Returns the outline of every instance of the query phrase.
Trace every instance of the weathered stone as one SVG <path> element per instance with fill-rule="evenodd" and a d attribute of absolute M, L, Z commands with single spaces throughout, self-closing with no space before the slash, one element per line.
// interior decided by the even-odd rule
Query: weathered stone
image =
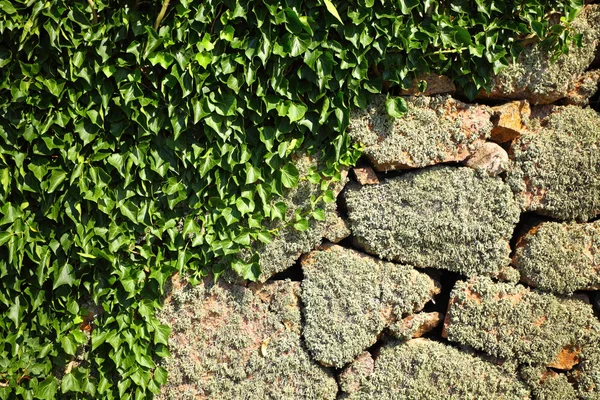
<path fill-rule="evenodd" d="M 560 374 L 553 370 L 540 366 L 523 366 L 520 371 L 520 376 L 528 385 L 531 389 L 534 399 L 555 400 L 575 399 L 578 397 L 575 389 L 565 374 Z"/>
<path fill-rule="evenodd" d="M 531 113 L 531 109 L 528 102 L 523 100 L 521 101 L 514 101 L 498 106 L 492 107 L 493 114 L 491 119 L 493 126 L 491 133 L 490 140 L 499 143 L 507 142 L 519 136 L 524 130 Z"/>
<path fill-rule="evenodd" d="M 352 169 L 353 172 L 359 184 L 363 185 L 367 185 L 378 184 L 379 180 L 372 168 L 368 167 L 358 167 Z"/>
<path fill-rule="evenodd" d="M 373 373 L 374 367 L 374 360 L 369 352 L 365 351 L 359 355 L 356 359 L 343 370 L 338 377 L 341 390 L 346 393 L 353 393 L 359 391 L 364 380 Z"/>
<path fill-rule="evenodd" d="M 399 94 L 403 96 L 416 95 L 420 95 L 431 96 L 441 94 L 452 94 L 456 92 L 456 87 L 452 81 L 448 76 L 432 74 L 426 73 L 428 74 L 421 74 L 413 80 L 413 84 L 410 88 L 401 90 Z M 424 92 L 419 89 L 419 83 L 424 81 L 427 84 Z"/>
<path fill-rule="evenodd" d="M 523 282 L 546 291 L 569 294 L 578 290 L 595 290 L 600 289 L 600 221 L 581 224 L 571 223 L 546 222 L 537 226 L 519 240 L 513 261 L 514 266 L 521 272 L 521 278 Z"/>
<path fill-rule="evenodd" d="M 532 211 L 562 220 L 575 220 L 585 221 L 600 214 L 600 114 L 591 109 L 584 109 L 573 106 L 564 107 L 547 107 L 540 111 L 540 119 L 533 120 L 529 131 L 513 141 L 509 155 L 513 162 L 513 166 L 508 173 L 508 183 L 516 194 L 523 210 Z"/>
<path fill-rule="evenodd" d="M 418 338 L 436 328 L 443 320 L 443 315 L 438 312 L 431 312 L 429 313 L 420 313 L 409 316 L 393 324 L 389 327 L 391 334 L 395 337 L 401 340 L 407 340 L 413 338 Z"/>
<path fill-rule="evenodd" d="M 582 356 L 582 362 L 577 365 L 573 370 L 568 373 L 569 380 L 573 381 L 580 399 L 587 400 L 596 400 L 600 399 L 600 345 L 584 349 Z"/>
<path fill-rule="evenodd" d="M 573 83 L 573 87 L 566 96 L 563 102 L 568 105 L 576 105 L 581 107 L 589 105 L 590 98 L 597 92 L 600 87 L 600 70 L 595 70 L 593 71 L 589 71 L 583 74 L 577 81 Z"/>
<path fill-rule="evenodd" d="M 583 48 L 572 46 L 569 50 L 569 54 L 560 56 L 556 61 L 551 60 L 549 51 L 539 43 L 526 45 L 524 50 L 515 62 L 509 62 L 509 66 L 492 78 L 492 87 L 490 93 L 480 92 L 480 98 L 505 99 L 527 99 L 533 104 L 550 104 L 568 95 L 577 81 L 585 72 L 594 60 L 595 54 L 600 38 L 600 5 L 587 5 L 571 25 L 574 32 L 583 34 Z"/>
<path fill-rule="evenodd" d="M 348 224 L 345 220 L 341 218 L 337 212 L 331 212 L 326 215 L 326 229 L 323 234 L 323 238 L 333 243 L 337 243 L 350 236 L 351 232 Z"/>
<path fill-rule="evenodd" d="M 546 366 L 557 369 L 569 370 L 582 360 L 582 351 L 599 346 L 600 341 L 600 322 L 596 319 L 590 306 L 578 300 L 561 298 L 545 293 L 534 292 L 522 286 L 502 283 L 494 283 L 487 277 L 477 277 L 468 282 L 458 282 L 452 292 L 449 306 L 444 325 L 443 335 L 451 341 L 467 345 L 496 357 L 516 360 L 520 363 Z"/>
<path fill-rule="evenodd" d="M 343 192 L 355 243 L 368 252 L 382 258 L 421 267 L 441 268 L 470 276 L 478 274 L 496 276 L 509 264 L 509 242 L 519 217 L 519 211 L 509 187 L 500 180 L 466 167 L 438 166 L 413 172 L 386 180 L 382 184 L 349 189 Z"/>
<path fill-rule="evenodd" d="M 321 201 L 315 207 L 325 209 L 325 221 L 311 220 L 309 227 L 306 231 L 298 231 L 292 225 L 287 225 L 280 220 L 263 222 L 266 229 L 278 229 L 278 235 L 274 236 L 268 245 L 257 241 L 253 243 L 253 250 L 259 254 L 261 270 L 260 281 L 264 282 L 277 273 L 285 270 L 293 265 L 303 253 L 307 253 L 317 247 L 324 236 L 335 237 L 340 237 L 344 235 L 343 228 L 339 224 L 336 202 L 328 203 Z M 300 180 L 298 187 L 287 190 L 282 199 L 277 199 L 276 202 L 282 201 L 287 206 L 286 219 L 291 220 L 295 215 L 296 211 L 307 212 L 311 206 L 310 202 L 311 196 L 318 197 L 321 193 L 320 185 L 312 183 L 308 180 Z M 301 176 L 308 176 L 311 170 L 318 167 L 319 159 L 302 155 L 295 158 L 295 164 Z M 342 190 L 347 180 L 347 171 L 343 171 L 341 181 L 332 183 L 332 189 L 335 196 Z"/>
<path fill-rule="evenodd" d="M 162 389 L 159 399 L 243 399 L 292 398 L 335 399 L 338 388 L 334 377 L 310 359 L 301 341 L 301 320 L 298 296 L 301 288 L 297 282 L 281 281 L 247 287 L 227 284 L 220 280 L 214 285 L 212 277 L 208 277 L 194 287 L 181 282 L 177 276 L 172 279 L 172 288 L 158 317 L 164 323 L 172 327 L 172 332 L 169 338 L 169 347 L 172 357 L 162 361 L 168 372 L 168 382 Z"/>
<path fill-rule="evenodd" d="M 439 163 L 464 160 L 489 137 L 491 126 L 489 108 L 485 106 L 469 105 L 456 100 L 448 96 L 437 96 L 431 97 L 419 96 L 406 98 L 408 109 L 407 113 L 399 118 L 389 117 L 385 105 L 385 96 L 376 96 L 367 109 L 357 109 L 352 112 L 348 132 L 353 141 L 362 143 L 365 147 L 364 153 L 377 171 L 383 171 L 423 167 Z"/>
<path fill-rule="evenodd" d="M 364 350 L 374 344 L 383 329 L 405 316 L 421 309 L 439 290 L 438 284 L 427 275 L 419 272 L 409 266 L 395 264 L 381 261 L 361 253 L 335 245 L 324 245 L 318 250 L 312 252 L 302 258 L 301 263 L 304 275 L 302 290 L 303 313 L 305 318 L 304 337 L 306 345 L 314 359 L 327 366 L 342 367 L 353 359 Z"/>
<path fill-rule="evenodd" d="M 348 395 L 346 399 L 358 400 L 367 399 L 414 399 L 427 400 L 450 399 L 506 399 L 530 399 L 530 392 L 514 373 L 509 372 L 498 366 L 441 343 L 421 338 L 402 342 L 393 342 L 382 347 L 379 357 L 375 361 L 375 366 L 372 374 L 362 379 L 359 390 Z"/>
<path fill-rule="evenodd" d="M 484 171 L 491 176 L 497 176 L 507 170 L 509 165 L 509 158 L 507 152 L 497 144 L 492 142 L 486 142 L 481 146 L 472 155 L 463 162 L 463 164 L 471 168 Z"/>

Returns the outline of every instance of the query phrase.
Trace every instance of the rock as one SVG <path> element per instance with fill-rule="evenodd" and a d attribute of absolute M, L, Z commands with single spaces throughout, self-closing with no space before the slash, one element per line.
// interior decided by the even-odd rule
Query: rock
<path fill-rule="evenodd" d="M 334 377 L 328 372 L 311 360 L 301 341 L 301 320 L 298 296 L 300 292 L 299 282 L 279 281 L 262 285 L 253 284 L 249 287 L 228 284 L 221 280 L 214 284 L 211 275 L 194 287 L 184 283 L 176 276 L 172 281 L 172 289 L 158 315 L 159 320 L 173 328 L 169 340 L 169 347 L 172 357 L 162 361 L 168 372 L 168 382 L 162 389 L 159 399 L 178 399 L 185 398 L 218 399 L 312 398 L 335 399 L 338 388 Z"/>
<path fill-rule="evenodd" d="M 409 266 L 384 262 L 358 252 L 335 245 L 324 245 L 318 250 L 312 252 L 302 258 L 301 263 L 304 276 L 302 283 L 302 298 L 305 323 L 304 332 L 305 344 L 315 360 L 326 366 L 342 367 L 376 342 L 378 336 L 384 328 L 405 316 L 421 309 L 435 294 L 439 293 L 439 285 L 427 275 L 419 272 Z"/>
<path fill-rule="evenodd" d="M 509 158 L 507 152 L 497 144 L 492 142 L 485 142 L 481 147 L 477 149 L 473 155 L 463 161 L 463 164 L 471 168 L 484 171 L 491 176 L 496 176 L 507 171 L 509 164 Z"/>
<path fill-rule="evenodd" d="M 421 338 L 402 342 L 393 342 L 383 346 L 377 359 L 372 374 L 363 379 L 359 390 L 350 394 L 346 398 L 351 400 L 374 399 L 413 399 L 428 400 L 451 399 L 507 399 L 530 399 L 530 392 L 523 383 L 519 381 L 515 374 L 507 371 L 498 366 L 441 343 Z"/>
<path fill-rule="evenodd" d="M 527 101 L 522 100 L 520 101 L 515 101 L 491 108 L 493 113 L 491 119 L 493 126 L 491 133 L 490 140 L 499 143 L 509 142 L 519 136 L 523 131 L 531 114 L 531 109 Z"/>
<path fill-rule="evenodd" d="M 580 78 L 586 71 L 593 61 L 600 38 L 600 4 L 586 6 L 570 27 L 577 33 L 583 34 L 583 48 L 571 46 L 567 55 L 562 55 L 555 61 L 550 60 L 550 53 L 539 43 L 526 45 L 524 50 L 514 63 L 511 59 L 510 65 L 492 78 L 492 85 L 490 93 L 480 92 L 480 98 L 503 99 L 525 99 L 534 104 L 549 104 L 565 97 L 573 90 Z"/>
<path fill-rule="evenodd" d="M 523 364 L 544 366 L 567 371 L 582 361 L 582 352 L 600 345 L 600 322 L 594 317 L 591 306 L 577 300 L 556 297 L 550 294 L 534 292 L 522 286 L 502 283 L 494 283 L 487 277 L 477 277 L 468 282 L 458 282 L 452 292 L 449 306 L 444 323 L 443 335 L 451 341 L 467 345 L 495 357 L 506 359 L 513 359 Z"/>
<path fill-rule="evenodd" d="M 253 249 L 260 257 L 261 274 L 259 278 L 259 282 L 265 282 L 272 276 L 292 266 L 302 254 L 311 251 L 319 245 L 323 237 L 327 237 L 341 240 L 346 233 L 338 218 L 336 202 L 326 203 L 321 201 L 315 207 L 325 209 L 325 221 L 311 220 L 307 231 L 300 232 L 290 225 L 285 225 L 281 220 L 271 221 L 262 221 L 266 229 L 279 229 L 279 234 L 273 237 L 271 243 L 267 244 L 257 241 L 253 243 Z M 282 201 L 287 207 L 286 218 L 291 221 L 297 210 L 304 212 L 310 209 L 310 202 L 311 196 L 319 196 L 321 192 L 320 185 L 312 183 L 308 180 L 300 180 L 298 186 L 285 192 L 283 199 L 278 199 L 274 202 Z M 318 167 L 319 163 L 317 158 L 301 155 L 295 158 L 295 164 L 299 171 L 300 176 L 308 176 L 311 170 Z M 332 189 L 336 197 L 342 189 L 347 181 L 347 171 L 343 171 L 341 181 L 332 183 Z"/>
<path fill-rule="evenodd" d="M 533 229 L 519 240 L 513 260 L 513 265 L 521 272 L 521 280 L 531 286 L 547 291 L 563 294 L 569 294 L 579 290 L 600 290 L 600 221 L 581 224 L 573 223 L 544 222 Z"/>
<path fill-rule="evenodd" d="M 456 87 L 452 81 L 448 76 L 425 73 L 427 74 L 422 74 L 413 80 L 413 84 L 410 88 L 401 90 L 399 94 L 403 96 L 416 95 L 420 95 L 431 96 L 441 94 L 452 94 L 456 92 Z M 419 82 L 426 82 L 425 92 L 421 92 L 419 88 Z"/>
<path fill-rule="evenodd" d="M 580 399 L 591 400 L 596 400 L 600 399 L 600 346 L 584 349 L 582 357 L 582 362 L 577 365 L 568 375 L 568 379 L 573 382 Z"/>
<path fill-rule="evenodd" d="M 353 172 L 357 180 L 360 185 L 367 185 L 378 184 L 379 180 L 372 168 L 368 167 L 358 167 L 352 169 Z"/>
<path fill-rule="evenodd" d="M 385 171 L 401 169 L 418 168 L 435 164 L 463 160 L 482 144 L 491 132 L 490 111 L 487 106 L 469 105 L 456 100 L 448 96 L 440 96 L 428 97 L 422 96 L 406 98 L 408 110 L 401 118 L 390 117 L 387 113 L 385 105 L 385 96 L 376 96 L 366 110 L 357 109 L 352 112 L 348 131 L 352 141 L 362 143 L 365 147 L 364 153 L 377 171 Z"/>
<path fill-rule="evenodd" d="M 587 221 L 600 213 L 600 114 L 591 109 L 584 109 L 574 106 L 548 107 L 540 111 L 540 118 L 536 118 L 532 123 L 529 131 L 513 141 L 509 155 L 514 164 L 508 173 L 507 181 L 515 193 L 523 210 L 532 211 L 561 220 L 572 220 Z"/>
<path fill-rule="evenodd" d="M 524 366 L 520 371 L 520 376 L 528 385 L 531 389 L 534 399 L 556 400 L 575 399 L 578 397 L 575 389 L 572 384 L 568 381 L 568 377 L 564 374 L 560 374 L 553 370 L 538 366 Z"/>
<path fill-rule="evenodd" d="M 338 243 L 351 235 L 351 232 L 348 224 L 345 220 L 341 218 L 337 212 L 331 212 L 326 215 L 326 229 L 323 234 L 323 238 L 333 243 Z"/>
<path fill-rule="evenodd" d="M 413 338 L 418 338 L 436 328 L 443 320 L 443 315 L 438 312 L 431 312 L 429 313 L 420 313 L 409 316 L 391 325 L 390 330 L 391 334 L 398 339 L 403 340 L 407 340 Z"/>
<path fill-rule="evenodd" d="M 374 367 L 374 360 L 369 352 L 366 351 L 362 353 L 350 364 L 341 372 L 338 378 L 341 390 L 346 393 L 353 393 L 358 391 L 362 386 L 362 382 L 373 373 Z"/>
<path fill-rule="evenodd" d="M 576 105 L 582 107 L 589 105 L 590 99 L 600 88 L 600 70 L 596 70 L 592 71 L 589 71 L 583 74 L 577 81 L 573 83 L 573 87 L 567 94 L 564 100 L 564 104 L 571 105 Z"/>
<path fill-rule="evenodd" d="M 509 187 L 500 180 L 466 167 L 437 166 L 426 169 L 406 173 L 398 177 L 388 179 L 379 185 L 366 186 L 359 188 L 348 188 L 343 195 L 355 244 L 366 251 L 381 258 L 408 264 L 423 268 L 427 267 L 445 269 L 469 276 L 478 274 L 496 277 L 509 263 L 510 248 L 509 243 L 515 226 L 519 219 L 519 211 Z"/>

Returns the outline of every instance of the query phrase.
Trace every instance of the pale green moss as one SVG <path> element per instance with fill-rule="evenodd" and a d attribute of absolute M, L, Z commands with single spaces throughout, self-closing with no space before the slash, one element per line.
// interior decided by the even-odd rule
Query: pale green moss
<path fill-rule="evenodd" d="M 375 96 L 367 109 L 357 109 L 352 112 L 348 132 L 353 141 L 366 145 L 364 153 L 374 164 L 377 169 L 385 170 L 408 167 L 422 167 L 445 161 L 449 158 L 456 160 L 457 154 L 466 149 L 473 151 L 485 138 L 489 137 L 492 126 L 487 113 L 477 106 L 471 106 L 458 102 L 447 96 L 420 97 L 406 97 L 408 112 L 400 118 L 391 117 L 386 113 L 385 96 Z M 466 117 L 481 124 L 471 133 L 467 135 L 462 122 Z"/>
<path fill-rule="evenodd" d="M 517 248 L 515 258 L 515 265 L 519 270 L 527 283 L 543 290 L 559 293 L 570 293 L 592 287 L 600 287 L 600 222 L 584 224 L 571 224 L 548 222 L 538 226 L 535 232 L 524 237 L 524 246 Z"/>
<path fill-rule="evenodd" d="M 529 391 L 516 377 L 497 366 L 444 344 L 424 339 L 417 339 L 406 342 L 394 342 L 384 346 L 376 360 L 373 373 L 362 382 L 362 387 L 358 392 L 348 395 L 346 399 L 359 400 L 374 400 L 401 399 L 405 400 L 472 399 L 529 399 Z"/>
<path fill-rule="evenodd" d="M 565 374 L 559 374 L 544 367 L 538 367 L 526 366 L 520 369 L 520 376 L 529 386 L 532 392 L 534 400 L 556 400 L 577 399 L 577 393 Z"/>
<path fill-rule="evenodd" d="M 600 344 L 599 346 L 587 349 L 585 349 L 582 355 L 583 360 L 570 374 L 570 378 L 574 381 L 580 399 L 585 400 L 600 400 Z"/>
<path fill-rule="evenodd" d="M 545 127 L 525 133 L 512 144 L 512 157 L 514 164 L 508 175 L 508 183 L 518 195 L 524 209 L 563 220 L 575 220 L 585 221 L 596 216 L 600 211 L 600 115 L 592 109 L 583 109 L 575 106 L 555 107 L 552 114 L 544 121 Z"/>
<path fill-rule="evenodd" d="M 347 190 L 345 196 L 351 228 L 356 243 L 368 252 L 389 260 L 397 261 L 420 267 L 431 267 L 451 270 L 469 276 L 479 274 L 495 276 L 509 263 L 509 241 L 519 217 L 519 211 L 509 187 L 498 178 L 492 178 L 483 173 L 464 167 L 438 166 L 404 174 L 400 177 L 388 179 L 382 184 Z"/>
<path fill-rule="evenodd" d="M 496 357 L 507 359 L 514 359 L 523 364 L 532 364 L 547 365 L 556 360 L 557 356 L 563 349 L 571 347 L 578 348 L 595 347 L 600 344 L 600 322 L 595 318 L 591 306 L 579 300 L 559 298 L 550 294 L 530 291 L 523 286 L 492 282 L 489 278 L 479 277 L 468 282 L 458 282 L 451 294 L 451 305 L 448 310 L 449 318 L 446 332 L 449 340 L 470 346 Z"/>
<path fill-rule="evenodd" d="M 376 342 L 378 334 L 391 322 L 424 306 L 438 290 L 433 280 L 425 274 L 415 271 L 412 267 L 383 262 L 355 251 L 333 245 L 321 250 L 312 252 L 302 260 L 304 279 L 302 283 L 302 301 L 304 305 L 303 312 L 305 318 L 304 337 L 306 344 L 314 359 L 326 365 L 341 367 L 352 360 L 365 349 Z"/>
<path fill-rule="evenodd" d="M 168 381 L 158 399 L 202 398 L 219 400 L 224 399 L 281 399 L 285 398 L 334 399 L 338 389 L 334 377 L 310 359 L 301 342 L 300 310 L 298 304 L 299 284 L 287 281 L 278 281 L 263 287 L 253 285 L 248 288 L 219 282 L 215 285 L 210 276 L 194 288 L 187 285 L 175 288 L 159 315 L 160 321 L 171 326 L 172 333 L 169 339 L 169 348 L 173 357 L 162 361 L 169 374 Z"/>

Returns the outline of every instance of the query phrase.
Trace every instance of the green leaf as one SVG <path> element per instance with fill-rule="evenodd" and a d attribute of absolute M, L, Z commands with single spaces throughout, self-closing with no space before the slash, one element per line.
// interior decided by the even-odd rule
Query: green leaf
<path fill-rule="evenodd" d="M 81 385 L 79 381 L 73 373 L 70 373 L 65 375 L 62 379 L 61 386 L 61 390 L 63 394 L 69 392 L 80 392 L 81 390 Z"/>
<path fill-rule="evenodd" d="M 61 170 L 53 170 L 50 177 L 49 184 L 47 191 L 49 193 L 51 193 L 55 191 L 66 178 L 67 174 L 67 173 Z"/>
<path fill-rule="evenodd" d="M 297 186 L 299 178 L 299 173 L 296 167 L 292 163 L 288 163 L 279 171 L 280 173 L 281 181 L 284 187 L 288 188 L 292 188 Z"/>
<path fill-rule="evenodd" d="M 165 385 L 167 381 L 167 371 L 165 368 L 161 367 L 157 367 L 154 372 L 154 377 L 156 381 L 159 385 Z"/>
<path fill-rule="evenodd" d="M 385 104 L 387 113 L 392 117 L 399 118 L 403 116 L 408 110 L 407 104 L 404 98 L 400 97 L 391 97 L 387 96 Z"/>
<path fill-rule="evenodd" d="M 43 400 L 51 400 L 55 399 L 56 394 L 58 390 L 59 383 L 55 377 L 49 377 L 40 383 L 35 391 L 35 398 Z"/>
<path fill-rule="evenodd" d="M 73 274 L 73 270 L 72 266 L 67 263 L 63 263 L 59 269 L 57 273 L 55 270 L 55 276 L 54 280 L 53 289 L 54 290 L 63 285 L 73 286 L 75 280 Z"/>
<path fill-rule="evenodd" d="M 16 13 L 17 11 L 13 6 L 10 1 L 6 0 L 2 0 L 1 2 L 0 0 L 0 10 L 4 11 L 2 12 L 9 15 L 12 14 Z"/>
<path fill-rule="evenodd" d="M 155 325 L 154 328 L 154 344 L 158 344 L 161 343 L 165 345 L 168 345 L 168 337 L 171 331 L 171 330 L 169 326 L 160 324 L 161 325 Z"/>
<path fill-rule="evenodd" d="M 308 230 L 309 226 L 308 220 L 304 218 L 301 218 L 301 219 L 294 223 L 294 225 L 293 225 L 295 229 L 302 232 Z"/>
<path fill-rule="evenodd" d="M 328 11 L 343 25 L 343 22 L 339 14 L 337 9 L 333 3 L 329 0 L 324 0 L 325 5 Z"/>

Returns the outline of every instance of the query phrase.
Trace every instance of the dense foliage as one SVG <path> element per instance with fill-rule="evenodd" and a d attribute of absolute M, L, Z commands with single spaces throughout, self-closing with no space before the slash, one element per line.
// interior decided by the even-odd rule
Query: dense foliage
<path fill-rule="evenodd" d="M 331 1 L 327 0 L 180 0 L 159 4 L 145 0 L 106 0 L 70 1 L 0 0 L 0 398 L 52 398 L 59 396 L 111 398 L 146 398 L 166 381 L 166 370 L 156 366 L 157 358 L 167 356 L 168 327 L 159 324 L 154 316 L 165 281 L 175 270 L 185 271 L 196 279 L 231 267 L 245 278 L 255 279 L 260 271 L 257 257 L 247 264 L 235 259 L 235 255 L 254 241 L 269 241 L 274 232 L 263 230 L 261 220 L 282 218 L 286 213 L 277 198 L 301 179 L 291 161 L 295 151 L 324 152 L 328 168 L 309 177 L 323 184 L 323 197 L 331 199 L 326 187 L 342 166 L 354 163 L 359 155 L 344 132 L 351 106 L 365 107 L 369 94 L 410 84 L 415 74 L 429 71 L 450 75 L 470 98 L 489 85 L 491 72 L 500 70 L 519 49 L 519 41 L 540 37 L 556 52 L 565 51 L 573 39 L 567 27 L 581 5 L 572 1 L 458 1 L 378 0 Z M 322 215 L 317 209 L 309 215 L 298 215 L 290 224 L 304 230 L 310 218 Z M 388 101 L 388 112 L 401 114 L 404 104 L 398 98 Z M 548 13 L 562 15 L 561 24 L 547 25 Z"/>

